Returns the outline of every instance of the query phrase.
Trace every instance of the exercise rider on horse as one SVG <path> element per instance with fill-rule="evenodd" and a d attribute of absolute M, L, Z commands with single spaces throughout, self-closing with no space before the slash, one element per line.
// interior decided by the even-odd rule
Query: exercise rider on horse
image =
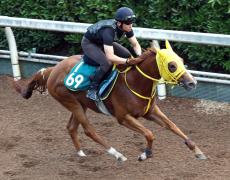
<path fill-rule="evenodd" d="M 84 52 L 85 58 L 84 57 L 85 62 L 91 65 L 98 66 L 96 73 L 92 80 L 91 84 L 86 96 L 93 100 L 98 100 L 98 88 L 100 83 L 108 72 L 111 70 L 113 64 L 136 64 L 135 59 L 129 59 L 131 56 L 131 54 L 128 49 L 127 49 L 115 41 L 120 39 L 124 35 L 127 37 L 133 48 L 137 56 L 141 55 L 141 47 L 136 38 L 132 29 L 132 25 L 136 18 L 132 10 L 132 9 L 126 7 L 122 7 L 117 10 L 115 15 L 115 19 L 102 20 L 88 27 L 87 31 L 83 37 L 81 44 Z"/>

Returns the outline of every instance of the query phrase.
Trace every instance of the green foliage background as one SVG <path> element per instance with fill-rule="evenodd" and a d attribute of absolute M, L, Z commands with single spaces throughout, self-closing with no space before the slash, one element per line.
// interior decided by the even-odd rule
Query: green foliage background
<path fill-rule="evenodd" d="M 0 5 L 0 15 L 8 16 L 62 21 L 90 23 L 94 23 L 98 20 L 112 18 L 116 9 L 122 6 L 128 6 L 134 10 L 138 19 L 135 26 L 150 28 L 198 32 L 224 34 L 230 34 L 230 0 L 176 0 L 172 1 L 164 0 L 90 0 L 19 0 L 1 0 Z M 13 29 L 19 50 L 27 51 L 35 47 L 39 53 L 70 55 L 72 54 L 81 53 L 80 45 L 82 34 L 75 34 L 55 32 L 21 29 Z M 228 47 L 201 45 L 186 43 L 176 43 L 172 43 L 175 50 L 184 58 L 190 69 L 218 72 L 230 73 L 230 48 Z M 0 31 L 0 49 L 8 49 L 4 31 Z M 149 47 L 149 42 L 145 40 L 140 40 L 143 48 Z M 122 41 L 127 45 L 126 41 Z"/>

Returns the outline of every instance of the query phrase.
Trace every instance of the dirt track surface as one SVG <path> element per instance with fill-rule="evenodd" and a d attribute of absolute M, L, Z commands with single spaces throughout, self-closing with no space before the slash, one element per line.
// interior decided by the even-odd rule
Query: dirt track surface
<path fill-rule="evenodd" d="M 140 119 L 143 124 L 154 132 L 156 139 L 153 144 L 154 152 L 154 157 L 138 163 L 137 158 L 140 154 L 145 146 L 145 139 L 140 135 L 119 125 L 114 118 L 109 117 L 97 114 L 91 111 L 87 113 L 90 120 L 100 134 L 115 148 L 126 156 L 128 160 L 121 164 L 116 162 L 114 158 L 108 155 L 103 148 L 84 135 L 82 128 L 80 128 L 80 136 L 84 151 L 87 155 L 86 159 L 77 157 L 74 147 L 66 129 L 66 125 L 69 119 L 70 113 L 57 103 L 54 99 L 47 95 L 34 94 L 31 99 L 27 100 L 22 99 L 12 88 L 8 78 L 2 76 L 0 79 L 0 180 L 49 180 L 114 179 L 146 180 L 151 179 L 177 180 L 186 179 L 196 180 L 230 179 L 230 105 L 226 103 L 219 103 L 208 101 L 178 98 L 168 98 L 158 103 L 163 112 L 188 135 L 198 144 L 200 148 L 206 155 L 208 159 L 203 161 L 195 159 L 194 154 L 185 146 L 180 138 L 167 130 L 161 128 L 157 124 Z"/>

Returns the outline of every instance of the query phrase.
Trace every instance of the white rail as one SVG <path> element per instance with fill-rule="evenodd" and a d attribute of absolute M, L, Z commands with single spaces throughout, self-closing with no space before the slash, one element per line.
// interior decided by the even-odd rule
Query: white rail
<path fill-rule="evenodd" d="M 230 46 L 230 35 L 203 33 L 193 32 L 175 31 L 158 29 L 140 28 L 136 27 L 138 28 L 134 28 L 135 34 L 138 38 L 146 39 L 150 39 L 163 40 L 167 39 L 171 41 L 176 41 L 193 43 L 202 44 L 216 45 L 223 46 Z M 0 16 L 0 27 L 12 27 L 21 28 L 34 29 L 54 31 L 68 32 L 73 33 L 82 33 L 86 32 L 87 27 L 92 24 L 84 23 L 66 22 L 46 20 L 33 19 L 19 18 L 14 17 Z M 224 74 L 204 72 L 190 70 L 191 74 L 197 75 L 197 80 L 200 81 L 219 83 L 230 84 L 230 80 L 228 80 L 230 75 Z M 39 62 L 53 64 L 58 63 L 55 61 L 49 60 L 50 58 L 54 60 L 54 59 L 59 60 L 66 58 L 66 57 L 55 56 L 49 55 L 30 53 L 23 52 L 19 52 L 19 59 L 27 61 Z M 0 49 L 0 54 L 2 53 L 4 55 L 0 55 L 0 57 L 5 58 L 10 56 L 5 52 Z M 225 78 L 223 79 L 217 79 L 219 78 Z M 200 77 L 205 76 L 207 77 Z"/>
<path fill-rule="evenodd" d="M 219 79 L 204 77 L 195 77 L 197 81 L 208 82 L 217 83 L 222 84 L 226 84 L 230 85 L 230 81 L 228 80 Z"/>
<path fill-rule="evenodd" d="M 210 72 L 198 71 L 193 70 L 189 70 L 190 72 L 191 73 L 195 75 L 200 75 L 212 77 L 219 78 L 223 78 L 230 79 L 230 75 L 228 74 L 214 73 Z"/>
<path fill-rule="evenodd" d="M 160 29 L 141 28 L 135 27 L 137 28 L 133 28 L 136 36 L 139 38 L 152 40 L 153 39 L 159 40 L 163 40 L 167 39 L 171 41 L 176 41 L 193 43 L 204 44 L 216 45 L 223 46 L 230 46 L 230 35 L 215 34 L 209 33 L 190 32 L 166 30 Z M 0 26 L 5 27 L 14 27 L 19 28 L 36 29 L 54 31 L 68 32 L 73 33 L 82 33 L 86 32 L 87 27 L 92 24 L 85 23 L 67 22 L 44 20 L 34 19 L 18 18 L 14 17 L 0 16 Z"/>
<path fill-rule="evenodd" d="M 56 64 L 60 61 L 68 57 L 64 56 L 59 56 L 40 54 L 35 53 L 19 52 L 19 60 L 34 62 L 42 63 L 51 64 L 55 65 Z M 222 74 L 218 73 L 206 72 L 190 70 L 188 71 L 192 74 L 193 74 L 198 81 L 207 82 L 219 83 L 224 84 L 230 84 L 230 75 L 228 74 Z M 10 51 L 2 50 L 0 50 L 0 58 L 5 59 L 9 59 L 10 57 Z M 204 77 L 199 77 L 201 76 L 206 76 Z M 223 78 L 221 79 L 216 79 L 218 78 Z"/>

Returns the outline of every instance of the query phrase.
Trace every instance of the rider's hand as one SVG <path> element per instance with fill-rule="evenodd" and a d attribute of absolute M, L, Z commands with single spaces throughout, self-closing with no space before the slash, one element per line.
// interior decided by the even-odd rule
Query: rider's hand
<path fill-rule="evenodd" d="M 140 58 L 129 58 L 126 60 L 126 64 L 129 65 L 134 65 L 138 64 L 142 61 L 144 60 Z"/>

